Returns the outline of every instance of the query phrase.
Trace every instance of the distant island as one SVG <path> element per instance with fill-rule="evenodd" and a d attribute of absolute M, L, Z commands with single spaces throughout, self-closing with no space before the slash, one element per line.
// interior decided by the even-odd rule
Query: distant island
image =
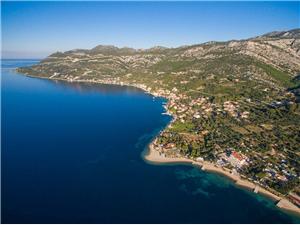
<path fill-rule="evenodd" d="M 29 76 L 75 82 L 88 82 L 135 86 L 157 96 L 165 97 L 169 101 L 165 106 L 167 114 L 172 115 L 173 121 L 149 144 L 149 153 L 144 157 L 148 160 L 161 163 L 180 162 L 187 162 L 206 170 L 221 173 L 236 181 L 238 185 L 251 189 L 255 192 L 267 195 L 275 199 L 278 206 L 300 214 L 300 85 L 300 28 L 288 31 L 274 32 L 244 40 L 234 40 L 223 42 L 213 42 L 175 48 L 155 47 L 148 49 L 121 48 L 100 45 L 90 50 L 78 49 L 65 52 L 56 52 L 34 66 L 18 68 L 18 71 Z"/>

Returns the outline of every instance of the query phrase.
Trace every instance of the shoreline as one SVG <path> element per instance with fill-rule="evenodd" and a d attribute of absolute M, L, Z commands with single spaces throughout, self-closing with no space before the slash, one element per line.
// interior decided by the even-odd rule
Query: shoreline
<path fill-rule="evenodd" d="M 161 156 L 153 147 L 153 143 L 156 138 L 156 136 L 148 145 L 142 155 L 143 159 L 148 162 L 152 164 L 160 165 L 167 164 L 184 164 L 193 166 L 205 171 L 216 173 L 222 175 L 231 180 L 239 187 L 249 190 L 261 195 L 265 196 L 274 201 L 274 203 L 278 208 L 300 216 L 300 209 L 289 200 L 287 198 L 279 196 L 256 184 L 248 180 L 242 178 L 236 174 L 232 174 L 228 169 L 216 166 L 212 163 L 206 161 L 200 162 L 190 159 L 182 157 L 174 158 L 170 158 Z M 135 84 L 119 83 L 106 82 L 98 80 L 70 80 L 62 78 L 48 77 L 43 77 L 37 76 L 21 73 L 17 71 L 18 73 L 26 75 L 28 77 L 45 79 L 54 81 L 56 80 L 73 83 L 73 82 L 86 83 L 91 83 L 112 85 L 125 86 L 132 87 L 140 89 L 146 93 L 151 95 L 154 97 L 161 97 L 170 100 L 165 96 L 159 95 L 148 90 L 147 89 Z M 173 117 L 173 118 L 170 122 L 163 130 L 171 125 L 174 120 L 174 116 L 164 107 L 167 114 Z"/>
<path fill-rule="evenodd" d="M 235 185 L 239 187 L 253 192 L 264 196 L 272 200 L 276 206 L 280 209 L 284 210 L 297 215 L 298 217 L 300 214 L 300 209 L 288 200 L 287 198 L 278 196 L 269 191 L 264 188 L 237 175 L 232 173 L 227 169 L 217 166 L 212 163 L 206 161 L 200 162 L 195 161 L 191 159 L 183 158 L 185 157 L 171 158 L 165 157 L 160 155 L 159 152 L 154 149 L 152 145 L 153 141 L 147 146 L 146 150 L 142 157 L 148 162 L 152 164 L 184 164 L 193 166 L 198 168 L 204 171 L 215 173 L 222 175 L 229 179 L 233 181 Z"/>
<path fill-rule="evenodd" d="M 61 81 L 71 83 L 84 83 L 95 84 L 110 85 L 121 86 L 135 88 L 139 89 L 148 94 L 154 97 L 161 97 L 166 99 L 167 100 L 169 99 L 165 96 L 160 95 L 153 93 L 150 91 L 140 86 L 135 84 L 121 83 L 114 82 L 109 82 L 98 80 L 71 80 L 63 78 L 50 77 L 46 77 L 31 75 L 26 73 L 18 72 L 16 68 L 15 70 L 16 72 L 21 75 L 25 75 L 27 77 L 32 78 L 36 78 L 54 81 Z M 167 114 L 173 116 L 167 112 L 166 112 Z"/>

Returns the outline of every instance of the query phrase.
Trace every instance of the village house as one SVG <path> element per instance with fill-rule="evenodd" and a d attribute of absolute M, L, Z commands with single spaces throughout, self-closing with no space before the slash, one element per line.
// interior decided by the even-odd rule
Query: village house
<path fill-rule="evenodd" d="M 234 150 L 228 158 L 228 161 L 231 165 L 235 167 L 240 168 L 246 164 L 246 157 L 245 157 L 241 154 L 235 151 Z"/>

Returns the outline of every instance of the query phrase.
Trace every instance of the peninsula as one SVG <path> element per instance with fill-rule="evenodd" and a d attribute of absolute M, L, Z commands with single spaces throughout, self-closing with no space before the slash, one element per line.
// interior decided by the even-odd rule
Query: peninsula
<path fill-rule="evenodd" d="M 29 76 L 75 82 L 90 82 L 136 86 L 154 95 L 167 98 L 166 110 L 174 119 L 150 144 L 147 160 L 163 163 L 176 162 L 190 163 L 205 170 L 221 173 L 236 181 L 237 185 L 249 188 L 255 192 L 265 194 L 276 200 L 278 206 L 300 214 L 300 86 L 300 28 L 288 31 L 274 32 L 245 40 L 233 40 L 225 42 L 213 42 L 175 48 L 156 47 L 144 49 L 120 48 L 100 45 L 90 50 L 82 49 L 54 53 L 35 66 L 18 68 L 18 71 Z"/>

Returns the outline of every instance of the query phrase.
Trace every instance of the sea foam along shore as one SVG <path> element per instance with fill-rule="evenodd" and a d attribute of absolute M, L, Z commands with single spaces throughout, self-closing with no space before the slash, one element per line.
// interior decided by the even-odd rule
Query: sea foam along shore
<path fill-rule="evenodd" d="M 234 174 L 227 169 L 223 168 L 217 166 L 212 163 L 205 161 L 200 162 L 190 159 L 182 157 L 174 158 L 169 158 L 162 155 L 153 147 L 153 143 L 151 142 L 148 147 L 148 152 L 145 153 L 144 158 L 147 161 L 151 163 L 158 164 L 169 163 L 167 164 L 176 163 L 190 164 L 193 166 L 200 167 L 203 171 L 214 172 L 223 175 L 234 181 L 236 185 L 246 189 L 254 191 L 256 193 L 261 194 L 270 198 L 275 202 L 276 206 L 284 210 L 300 215 L 300 209 L 292 203 L 287 199 L 276 195 L 265 189 L 245 179 L 241 178 L 238 174 Z"/>
<path fill-rule="evenodd" d="M 199 162 L 189 159 L 183 157 L 177 158 L 170 158 L 161 156 L 158 151 L 153 148 L 153 142 L 155 139 L 148 145 L 148 151 L 144 155 L 144 159 L 151 163 L 160 164 L 169 163 L 167 164 L 175 163 L 179 163 L 190 164 L 193 166 L 199 167 L 203 170 L 218 173 L 227 177 L 233 180 L 235 184 L 243 188 L 253 190 L 257 193 L 264 195 L 270 198 L 275 201 L 276 205 L 280 208 L 296 214 L 299 216 L 300 214 L 300 209 L 287 199 L 276 195 L 265 189 L 247 180 L 243 179 L 237 175 L 232 173 L 228 171 L 223 168 L 218 167 L 212 163 L 204 161 L 203 162 Z M 67 79 L 62 78 L 48 77 L 41 77 L 28 74 L 24 74 L 29 77 L 46 79 L 51 80 L 59 80 L 67 82 L 92 83 L 104 84 L 125 86 L 129 86 L 141 89 L 145 92 L 150 94 L 155 97 L 163 97 L 169 99 L 165 96 L 162 96 L 158 94 L 152 92 L 144 88 L 139 85 L 129 84 L 122 84 L 106 82 L 99 80 L 96 81 L 92 80 L 77 80 L 71 81 Z M 174 122 L 174 116 L 169 112 L 167 108 L 166 109 L 167 113 L 172 116 L 173 116 L 173 120 L 170 122 L 168 126 L 171 126 L 172 122 Z"/>

